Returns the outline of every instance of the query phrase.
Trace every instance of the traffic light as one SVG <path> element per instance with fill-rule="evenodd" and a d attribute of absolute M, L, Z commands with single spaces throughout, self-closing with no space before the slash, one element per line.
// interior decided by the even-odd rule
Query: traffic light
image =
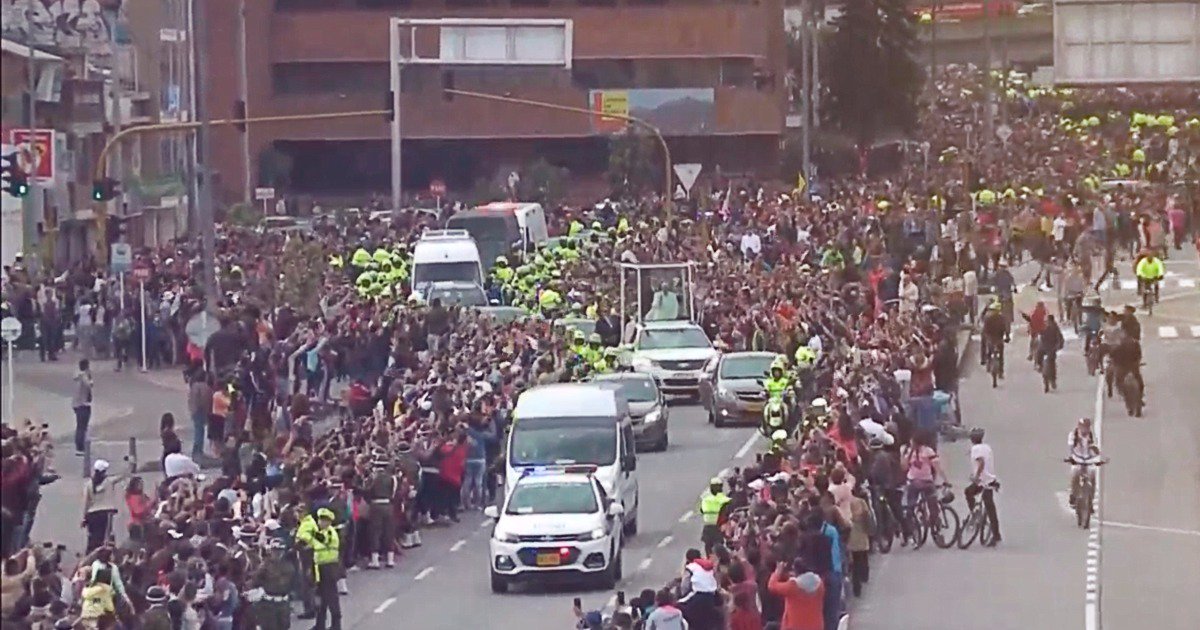
<path fill-rule="evenodd" d="M 395 120 L 395 101 L 396 93 L 393 91 L 387 91 L 385 95 L 386 99 L 384 106 L 386 120 L 390 123 Z"/>
<path fill-rule="evenodd" d="M 111 178 L 104 178 L 93 182 L 92 199 L 99 202 L 109 201 L 115 198 L 118 194 L 119 182 Z"/>
<path fill-rule="evenodd" d="M 19 166 L 17 162 L 17 153 L 13 152 L 0 158 L 2 165 L 0 177 L 3 181 L 3 190 L 12 196 L 20 198 L 26 196 L 29 191 L 29 184 L 28 177 Z"/>
<path fill-rule="evenodd" d="M 453 90 L 455 90 L 455 81 L 453 71 L 444 71 L 442 74 L 442 92 L 443 100 L 447 102 L 453 101 Z"/>
<path fill-rule="evenodd" d="M 233 119 L 239 121 L 244 121 L 247 117 L 247 109 L 245 100 L 235 100 L 233 111 Z M 235 122 L 234 125 L 237 130 L 244 133 L 247 128 L 247 124 L 244 122 Z"/>

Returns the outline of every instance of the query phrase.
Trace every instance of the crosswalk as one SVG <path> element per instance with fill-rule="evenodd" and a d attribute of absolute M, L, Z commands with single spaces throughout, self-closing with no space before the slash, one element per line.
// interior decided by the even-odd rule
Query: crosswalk
<path fill-rule="evenodd" d="M 1143 322 L 1144 330 L 1143 335 L 1150 335 L 1163 340 L 1185 340 L 1200 341 L 1200 325 L 1154 325 Z M 1081 336 L 1072 329 L 1068 327 L 1062 330 L 1065 344 L 1069 344 L 1080 340 Z"/>
<path fill-rule="evenodd" d="M 1172 277 L 1168 276 L 1163 279 L 1160 288 L 1160 292 L 1167 290 L 1178 289 L 1182 290 L 1189 289 L 1196 289 L 1200 284 L 1196 278 L 1186 277 Z M 1114 283 L 1107 283 L 1108 290 L 1137 291 L 1138 286 L 1136 279 L 1121 279 Z"/>

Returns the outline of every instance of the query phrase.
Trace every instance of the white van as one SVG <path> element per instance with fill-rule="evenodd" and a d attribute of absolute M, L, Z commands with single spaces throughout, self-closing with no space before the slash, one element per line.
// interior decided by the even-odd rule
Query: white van
<path fill-rule="evenodd" d="M 431 283 L 448 281 L 467 282 L 482 286 L 484 277 L 479 250 L 475 242 L 465 230 L 427 230 L 414 246 L 412 262 L 412 292 L 422 297 Z"/>
<path fill-rule="evenodd" d="M 521 477 L 531 471 L 539 472 L 562 467 L 583 465 L 596 467 L 594 474 L 608 496 L 623 507 L 623 528 L 628 536 L 636 534 L 639 497 L 635 440 L 628 403 L 616 388 L 590 383 L 569 383 L 534 387 L 522 393 L 517 401 L 506 446 L 505 496 Z"/>
<path fill-rule="evenodd" d="M 543 207 L 537 203 L 509 202 L 494 202 L 457 213 L 447 221 L 446 228 L 467 230 L 478 244 L 486 267 L 490 267 L 498 256 L 507 256 L 514 248 L 524 252 L 530 252 L 550 238 Z"/>

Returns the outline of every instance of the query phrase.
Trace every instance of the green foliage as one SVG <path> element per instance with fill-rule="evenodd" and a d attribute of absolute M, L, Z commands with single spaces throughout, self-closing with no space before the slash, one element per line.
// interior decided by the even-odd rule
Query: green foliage
<path fill-rule="evenodd" d="M 917 100 L 922 82 L 922 71 L 913 57 L 915 42 L 913 16 L 907 11 L 905 0 L 848 0 L 844 5 L 842 14 L 835 20 L 835 31 L 828 54 L 823 55 L 825 66 L 822 71 L 828 90 L 827 102 L 823 109 L 836 124 L 860 145 L 868 145 L 890 131 L 906 131 L 912 128 L 917 119 Z"/>
<path fill-rule="evenodd" d="M 279 279 L 276 300 L 278 304 L 287 304 L 303 315 L 313 315 L 318 314 L 324 273 L 327 265 L 327 260 L 321 246 L 316 242 L 293 236 L 286 242 L 279 264 Z"/>
<path fill-rule="evenodd" d="M 631 126 L 626 132 L 610 138 L 609 157 L 607 176 L 614 199 L 633 199 L 653 189 L 658 179 L 654 164 L 657 159 L 655 143 L 650 136 L 639 133 Z"/>
<path fill-rule="evenodd" d="M 292 156 L 271 146 L 266 148 L 260 153 L 258 163 L 258 181 L 260 186 L 271 187 L 281 190 L 287 189 L 291 185 L 294 160 Z"/>
<path fill-rule="evenodd" d="M 556 166 L 548 162 L 543 158 L 539 158 L 522 169 L 516 191 L 518 199 L 522 201 L 535 201 L 547 206 L 556 205 L 564 197 L 569 177 L 569 171 L 565 168 Z"/>
<path fill-rule="evenodd" d="M 225 218 L 225 223 L 231 226 L 238 227 L 253 227 L 258 225 L 261 221 L 263 217 L 260 207 L 256 204 L 248 204 L 243 202 L 239 202 L 234 204 L 227 210 Z"/>

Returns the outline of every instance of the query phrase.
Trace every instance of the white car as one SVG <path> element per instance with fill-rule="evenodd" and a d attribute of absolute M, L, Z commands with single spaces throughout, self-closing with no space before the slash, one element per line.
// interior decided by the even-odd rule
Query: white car
<path fill-rule="evenodd" d="M 650 374 L 659 384 L 662 391 L 667 394 L 698 395 L 701 376 L 705 364 L 718 353 L 702 328 L 694 323 L 683 321 L 655 321 L 642 323 L 637 326 L 632 346 L 631 368 L 635 371 Z"/>
<path fill-rule="evenodd" d="M 612 589 L 622 576 L 622 506 L 609 498 L 587 466 L 569 466 L 529 471 L 521 476 L 500 507 L 488 506 L 484 514 L 496 521 L 489 544 L 489 570 L 492 593 L 505 593 L 512 582 L 580 578 L 597 580 L 602 589 Z"/>

